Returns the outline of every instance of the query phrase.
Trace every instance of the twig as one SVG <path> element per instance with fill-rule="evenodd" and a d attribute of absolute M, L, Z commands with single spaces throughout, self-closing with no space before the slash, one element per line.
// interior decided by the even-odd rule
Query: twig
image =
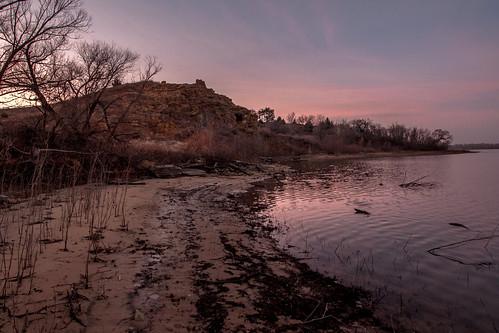
<path fill-rule="evenodd" d="M 69 150 L 57 149 L 51 149 L 48 148 L 44 149 L 39 149 L 36 151 L 41 152 L 52 152 L 69 153 L 86 155 L 95 155 L 95 153 L 85 152 Z"/>
<path fill-rule="evenodd" d="M 447 259 L 464 265 L 479 266 L 489 266 L 493 264 L 492 262 L 467 263 L 458 258 L 451 257 L 443 254 L 439 254 L 437 251 L 442 249 L 464 244 L 473 241 L 487 240 L 490 241 L 490 239 L 494 238 L 499 237 L 499 235 L 493 235 L 489 236 L 476 238 L 473 238 L 465 240 L 444 245 L 432 248 L 432 249 L 427 250 L 427 252 L 435 256 L 442 257 Z"/>
<path fill-rule="evenodd" d="M 320 305 L 321 304 L 321 300 L 320 302 L 319 300 L 317 304 L 311 313 L 307 316 L 304 322 L 304 323 L 308 321 L 313 315 Z"/>
<path fill-rule="evenodd" d="M 326 315 L 328 316 L 322 316 L 324 317 L 317 318 L 303 322 L 302 324 L 307 324 L 322 320 L 330 318 L 336 319 L 331 315 Z"/>

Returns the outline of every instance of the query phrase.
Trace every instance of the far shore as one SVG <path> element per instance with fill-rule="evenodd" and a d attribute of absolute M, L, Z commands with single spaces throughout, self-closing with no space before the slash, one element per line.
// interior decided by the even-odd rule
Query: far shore
<path fill-rule="evenodd" d="M 478 153 L 477 151 L 465 150 L 442 150 L 420 151 L 381 151 L 371 152 L 349 153 L 331 154 L 321 153 L 292 156 L 278 157 L 274 158 L 274 161 L 284 163 L 306 161 L 312 162 L 331 161 L 339 160 L 362 159 L 384 158 L 395 157 L 429 156 L 442 155 L 451 155 L 473 153 Z"/>

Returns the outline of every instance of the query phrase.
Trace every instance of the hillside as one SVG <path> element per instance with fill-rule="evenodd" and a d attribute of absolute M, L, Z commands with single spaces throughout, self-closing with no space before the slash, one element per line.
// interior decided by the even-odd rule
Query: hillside
<path fill-rule="evenodd" d="M 234 104 L 230 98 L 216 93 L 213 89 L 209 89 L 203 81 L 198 80 L 193 84 L 178 84 L 147 82 L 141 94 L 136 94 L 141 88 L 142 83 L 130 84 L 114 87 L 108 90 L 104 98 L 105 102 L 117 99 L 110 112 L 112 120 L 116 121 L 131 104 L 131 108 L 123 121 L 124 125 L 121 132 L 129 131 L 142 139 L 185 139 L 201 128 L 220 128 L 246 130 L 253 130 L 256 126 L 256 115 L 246 108 Z"/>
<path fill-rule="evenodd" d="M 193 84 L 179 84 L 151 82 L 141 82 L 116 86 L 108 89 L 104 92 L 101 103 L 102 107 L 98 108 L 92 124 L 95 128 L 105 128 L 105 121 L 102 110 L 106 108 L 107 121 L 111 123 L 119 123 L 117 136 L 124 136 L 143 139 L 164 140 L 185 139 L 201 128 L 221 128 L 251 131 L 256 127 L 256 115 L 246 108 L 234 104 L 230 98 L 216 93 L 213 89 L 208 89 L 203 80 L 198 80 Z M 3 110 L 0 125 L 5 128 L 14 122 L 31 123 L 39 113 L 33 109 L 17 109 Z M 68 115 L 73 107 L 75 100 L 68 103 L 57 104 L 54 108 L 62 115 Z M 73 114 L 70 119 L 75 119 Z M 85 101 L 86 97 L 81 99 Z"/>

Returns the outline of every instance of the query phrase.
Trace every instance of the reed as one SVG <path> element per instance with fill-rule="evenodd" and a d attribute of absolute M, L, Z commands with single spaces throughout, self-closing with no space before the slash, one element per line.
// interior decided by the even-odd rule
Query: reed
<path fill-rule="evenodd" d="M 82 241 L 71 233 L 75 225 L 87 228 L 87 234 L 84 240 L 88 243 L 80 281 L 74 281 L 67 294 L 75 296 L 74 291 L 79 285 L 84 288 L 92 288 L 93 263 L 100 262 L 99 254 L 105 248 L 102 242 L 112 220 L 117 222 L 116 228 L 120 230 L 129 230 L 129 222 L 126 216 L 126 204 L 130 171 L 129 165 L 118 177 L 123 185 L 107 185 L 116 175 L 112 173 L 104 155 L 94 154 L 75 157 L 63 157 L 62 164 L 58 165 L 50 151 L 40 152 L 34 162 L 30 177 L 25 175 L 9 178 L 5 170 L 0 175 L 0 194 L 6 194 L 11 198 L 16 198 L 19 203 L 0 207 L 0 323 L 2 330 L 7 329 L 14 332 L 27 332 L 35 317 L 38 322 L 37 327 L 43 327 L 43 332 L 51 332 L 62 326 L 57 323 L 60 318 L 61 311 L 66 311 L 71 320 L 75 322 L 76 314 L 68 310 L 77 311 L 70 303 L 71 297 L 66 297 L 63 301 L 56 295 L 40 309 L 31 311 L 27 303 L 36 286 L 39 258 L 50 246 L 60 246 L 63 253 L 69 253 L 71 244 Z"/>

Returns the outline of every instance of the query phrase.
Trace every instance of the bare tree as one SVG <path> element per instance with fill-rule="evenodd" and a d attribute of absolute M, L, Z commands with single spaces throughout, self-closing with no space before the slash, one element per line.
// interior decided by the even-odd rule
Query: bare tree
<path fill-rule="evenodd" d="M 143 83 L 134 88 L 135 97 L 131 98 L 123 96 L 104 98 L 106 90 L 130 76 L 136 65 L 139 56 L 130 50 L 103 42 L 81 42 L 75 49 L 70 49 L 70 40 L 76 37 L 90 25 L 90 19 L 87 13 L 82 9 L 80 0 L 0 0 L 0 95 L 13 97 L 16 102 L 33 105 L 41 112 L 43 133 L 51 133 L 45 139 L 48 145 L 60 127 L 70 128 L 77 136 L 89 137 L 97 131 L 102 131 L 102 126 L 91 126 L 97 114 L 103 116 L 96 121 L 104 122 L 111 137 L 115 137 L 119 123 L 125 118 L 132 106 L 144 92 L 145 86 L 162 68 L 155 57 L 147 57 L 138 78 Z M 114 112 L 113 117 L 109 117 L 109 109 L 122 99 L 120 112 Z"/>
<path fill-rule="evenodd" d="M 63 117 L 67 118 L 71 115 L 66 124 L 82 134 L 89 135 L 91 121 L 99 107 L 105 112 L 108 107 L 102 98 L 106 89 L 112 86 L 114 81 L 120 81 L 132 71 L 139 56 L 127 49 L 120 48 L 103 42 L 83 42 L 78 45 L 73 55 L 69 56 L 65 49 L 67 42 L 64 38 L 40 42 L 25 47 L 21 52 L 22 58 L 4 79 L 3 87 L 10 93 L 16 93 L 17 98 L 22 98 L 27 102 L 36 102 L 36 106 L 44 116 L 43 123 L 45 127 L 47 115 L 52 115 L 56 126 L 49 130 L 55 134 L 56 127 L 63 124 Z M 155 74 L 157 63 L 151 60 L 148 73 L 150 77 Z M 64 114 L 57 114 L 54 106 L 59 103 L 58 108 L 65 109 Z"/>
<path fill-rule="evenodd" d="M 448 130 L 438 129 L 436 129 L 431 133 L 431 137 L 434 141 L 436 146 L 440 148 L 444 148 L 447 149 L 448 146 L 452 143 L 453 137 Z"/>
<path fill-rule="evenodd" d="M 21 2 L 27 1 L 25 0 L 0 0 L 0 13 Z"/>
<path fill-rule="evenodd" d="M 69 40 L 88 27 L 90 23 L 90 19 L 86 11 L 82 9 L 80 0 L 39 0 L 35 2 L 31 0 L 22 0 L 20 1 L 1 1 L 0 6 L 1 10 L 0 15 L 0 88 L 3 93 L 9 93 L 9 87 L 3 84 L 6 77 L 13 68 L 24 61 L 26 51 L 31 52 L 32 47 L 41 43 L 63 46 Z"/>
<path fill-rule="evenodd" d="M 15 96 L 16 99 L 23 100 L 25 104 L 35 105 L 42 113 L 45 116 L 49 114 L 56 114 L 51 104 L 60 101 L 64 98 L 64 83 L 67 79 L 66 70 L 67 66 L 63 54 L 59 49 L 64 46 L 64 41 L 56 39 L 55 41 L 48 41 L 27 46 L 22 52 L 22 59 L 10 70 L 9 75 L 5 76 L 2 86 L 4 91 Z"/>
<path fill-rule="evenodd" d="M 292 124 L 295 123 L 296 119 L 296 114 L 293 112 L 292 112 L 286 116 L 286 120 L 288 124 Z"/>
<path fill-rule="evenodd" d="M 69 82 L 75 98 L 85 95 L 102 93 L 103 90 L 111 86 L 115 79 L 123 79 L 134 67 L 138 58 L 137 54 L 127 49 L 121 48 L 114 45 L 99 41 L 92 42 L 84 42 L 79 45 L 76 50 L 77 56 L 73 64 L 74 68 L 73 73 L 76 75 Z"/>
<path fill-rule="evenodd" d="M 131 72 L 135 65 L 139 56 L 135 53 L 127 49 L 121 48 L 104 42 L 97 41 L 93 42 L 83 42 L 78 46 L 76 59 L 68 66 L 72 68 L 69 72 L 72 76 L 67 82 L 73 98 L 77 103 L 80 110 L 76 124 L 78 124 L 83 131 L 89 131 L 92 118 L 100 106 L 104 113 L 109 107 L 102 98 L 106 89 L 112 86 L 114 82 L 123 80 L 123 78 Z M 85 98 L 79 99 L 77 98 L 85 96 Z"/>
<path fill-rule="evenodd" d="M 158 61 L 156 57 L 148 56 L 145 59 L 145 64 L 143 69 L 139 76 L 140 77 L 140 81 L 149 81 L 155 76 L 163 69 L 161 64 Z"/>
<path fill-rule="evenodd" d="M 96 42 L 103 48 L 106 49 L 114 56 L 109 57 L 107 61 L 115 62 L 119 64 L 118 66 L 111 66 L 121 69 L 118 71 L 109 73 L 102 77 L 107 77 L 106 84 L 96 92 L 86 91 L 87 96 L 92 96 L 93 101 L 88 105 L 91 107 L 96 106 L 92 109 L 91 118 L 99 109 L 105 123 L 107 132 L 108 138 L 114 140 L 120 140 L 119 138 L 118 129 L 125 121 L 128 115 L 133 108 L 137 106 L 143 96 L 148 83 L 162 70 L 162 65 L 158 62 L 157 57 L 147 56 L 139 73 L 139 83 L 128 87 L 126 94 L 119 94 L 115 97 L 109 97 L 105 98 L 105 90 L 117 82 L 121 83 L 123 78 L 130 75 L 139 57 L 138 55 L 126 49 L 118 48 L 108 44 Z M 90 122 L 85 122 L 87 130 L 90 128 Z M 85 68 L 88 68 L 88 61 L 83 61 L 86 63 Z M 112 113 L 114 120 L 109 117 Z"/>

